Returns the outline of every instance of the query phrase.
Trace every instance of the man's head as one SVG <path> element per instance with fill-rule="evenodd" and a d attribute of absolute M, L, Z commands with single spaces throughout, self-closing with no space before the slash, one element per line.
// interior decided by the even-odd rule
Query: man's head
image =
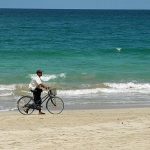
<path fill-rule="evenodd" d="M 42 75 L 42 71 L 41 70 L 37 70 L 36 73 L 40 78 Z"/>

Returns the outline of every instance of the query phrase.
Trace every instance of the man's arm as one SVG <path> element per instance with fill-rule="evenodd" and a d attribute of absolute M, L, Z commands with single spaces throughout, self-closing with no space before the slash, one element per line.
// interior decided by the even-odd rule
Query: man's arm
<path fill-rule="evenodd" d="M 42 87 L 43 88 L 48 89 L 49 87 L 41 83 L 41 84 L 38 85 L 38 87 Z"/>

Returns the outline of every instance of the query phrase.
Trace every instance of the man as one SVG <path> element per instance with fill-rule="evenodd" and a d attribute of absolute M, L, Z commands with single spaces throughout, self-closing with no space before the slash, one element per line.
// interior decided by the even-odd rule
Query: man
<path fill-rule="evenodd" d="M 42 83 L 41 77 L 42 75 L 42 71 L 41 70 L 37 70 L 36 72 L 37 76 L 36 77 L 32 79 L 31 83 L 29 85 L 29 89 L 33 92 L 34 100 L 35 104 L 38 106 L 39 114 L 46 114 L 42 112 L 41 109 L 41 101 L 42 103 L 41 98 L 41 92 L 43 91 L 42 88 L 48 89 L 50 87 L 48 87 Z M 28 112 L 29 111 L 25 112 L 28 113 Z"/>

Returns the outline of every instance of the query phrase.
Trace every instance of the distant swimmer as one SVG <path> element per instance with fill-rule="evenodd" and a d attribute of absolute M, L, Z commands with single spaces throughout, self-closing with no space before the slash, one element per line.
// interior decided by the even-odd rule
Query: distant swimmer
<path fill-rule="evenodd" d="M 116 48 L 119 53 L 122 49 L 123 48 Z"/>

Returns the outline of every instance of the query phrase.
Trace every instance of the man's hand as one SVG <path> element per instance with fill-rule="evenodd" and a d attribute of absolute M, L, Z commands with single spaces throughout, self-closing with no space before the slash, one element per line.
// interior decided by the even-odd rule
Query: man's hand
<path fill-rule="evenodd" d="M 47 86 L 46 89 L 47 90 L 49 90 L 51 88 Z"/>
<path fill-rule="evenodd" d="M 47 90 L 51 88 L 43 84 L 38 85 L 41 86 L 41 87 L 46 89 Z"/>

